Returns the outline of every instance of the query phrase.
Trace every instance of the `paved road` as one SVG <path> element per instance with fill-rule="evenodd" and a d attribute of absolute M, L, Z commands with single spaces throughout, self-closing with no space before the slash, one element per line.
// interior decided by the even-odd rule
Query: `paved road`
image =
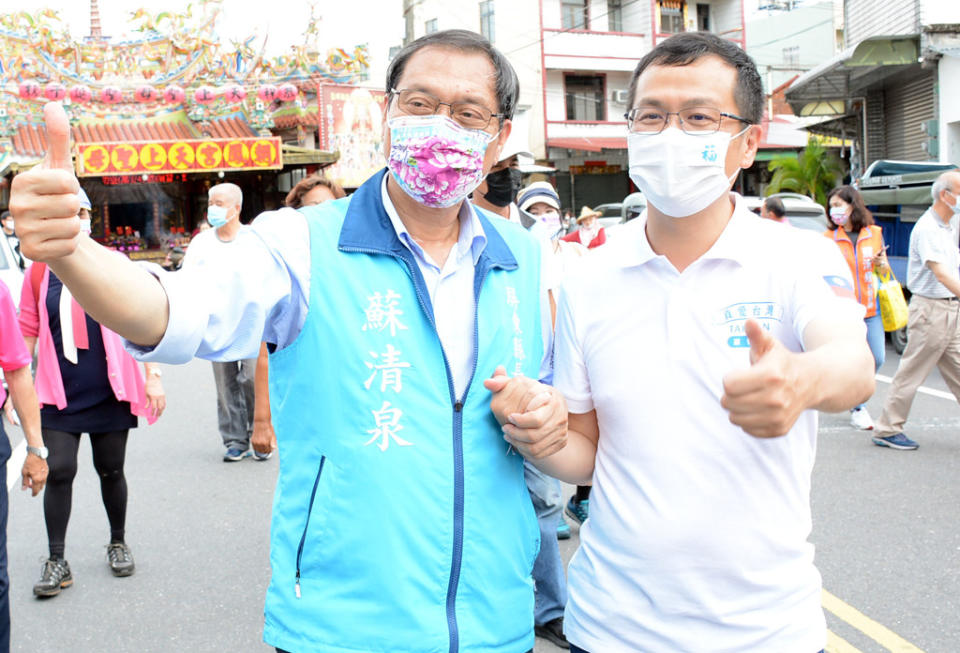
<path fill-rule="evenodd" d="M 208 363 L 196 361 L 186 366 L 164 369 L 170 408 L 158 425 L 136 429 L 130 440 L 127 469 L 131 495 L 127 532 L 138 566 L 135 576 L 118 580 L 110 575 L 103 556 L 108 530 L 86 441 L 82 444 L 80 469 L 74 491 L 74 511 L 67 540 L 67 554 L 77 583 L 53 600 L 38 601 L 30 594 L 46 550 L 40 502 L 15 489 L 11 494 L 9 541 L 14 652 L 63 648 L 80 653 L 106 651 L 270 651 L 261 641 L 263 597 L 268 579 L 268 529 L 276 462 L 223 464 L 216 429 L 212 373 Z M 960 527 L 955 516 L 960 494 L 960 409 L 954 401 L 921 393 L 914 406 L 910 435 L 922 444 L 917 452 L 892 452 L 871 445 L 867 434 L 851 430 L 845 416 L 824 415 L 812 495 L 817 563 L 823 575 L 829 607 L 843 615 L 842 619 L 828 611 L 828 625 L 836 638 L 828 650 L 844 653 L 896 650 L 955 653 L 960 647 Z M 888 386 L 882 383 L 869 407 L 875 415 Z M 560 545 L 567 561 L 578 544 L 574 527 L 574 538 Z M 892 376 L 898 359 L 893 352 L 881 374 Z M 536 653 L 551 653 L 560 650 L 538 639 Z M 926 382 L 930 388 L 946 390 L 937 375 Z M 11 428 L 14 446 L 21 435 Z"/>

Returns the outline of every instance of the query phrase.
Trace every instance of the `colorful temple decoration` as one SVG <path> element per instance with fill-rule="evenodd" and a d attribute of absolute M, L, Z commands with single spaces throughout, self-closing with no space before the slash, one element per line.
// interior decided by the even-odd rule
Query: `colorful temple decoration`
<path fill-rule="evenodd" d="M 75 38 L 55 11 L 21 11 L 0 16 L 0 153 L 11 148 L 19 153 L 24 130 L 39 124 L 43 104 L 50 100 L 63 101 L 74 125 L 97 121 L 162 119 L 165 115 L 185 113 L 195 125 L 195 135 L 203 138 L 220 118 L 239 114 L 255 135 L 270 137 L 274 114 L 292 104 L 302 111 L 316 95 L 317 86 L 325 83 L 352 84 L 366 77 L 368 66 L 366 45 L 356 46 L 352 52 L 338 48 L 323 50 L 317 42 L 319 18 L 311 14 L 302 43 L 281 56 L 266 56 L 266 38 L 251 37 L 229 43 L 219 38 L 215 29 L 223 10 L 221 0 L 196 0 L 182 13 L 141 9 L 131 13 L 129 24 L 141 37 L 116 43 L 102 34 L 97 0 L 91 0 L 91 29 L 89 37 Z"/>

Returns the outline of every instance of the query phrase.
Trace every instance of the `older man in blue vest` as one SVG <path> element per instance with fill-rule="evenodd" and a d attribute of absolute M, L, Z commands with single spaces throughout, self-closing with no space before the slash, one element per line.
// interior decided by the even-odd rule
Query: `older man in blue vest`
<path fill-rule="evenodd" d="M 195 356 L 226 361 L 255 355 L 261 339 L 273 346 L 270 396 L 281 456 L 271 542 L 272 579 L 266 599 L 264 640 L 288 651 L 475 651 L 511 653 L 532 649 L 534 638 L 531 569 L 538 550 L 539 530 L 524 482 L 522 458 L 506 445 L 482 381 L 503 363 L 510 373 L 542 378 L 549 369 L 550 319 L 539 245 L 517 225 L 493 219 L 464 200 L 496 162 L 509 132 L 518 92 L 516 76 L 506 59 L 481 37 L 464 31 L 434 33 L 407 46 L 392 62 L 387 79 L 388 103 L 383 126 L 387 166 L 350 196 L 299 212 L 288 210 L 262 216 L 235 242 L 246 254 L 214 274 L 149 272 L 107 252 L 79 233 L 65 117 L 57 106 L 46 109 L 51 145 L 46 168 L 17 177 L 12 199 L 26 253 L 49 263 L 93 317 L 126 337 L 143 359 L 184 362 Z"/>

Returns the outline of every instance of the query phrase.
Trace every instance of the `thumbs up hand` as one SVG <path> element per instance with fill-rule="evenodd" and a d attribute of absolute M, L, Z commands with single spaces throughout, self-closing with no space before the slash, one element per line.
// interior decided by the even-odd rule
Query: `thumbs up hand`
<path fill-rule="evenodd" d="M 49 103 L 43 108 L 48 144 L 46 156 L 41 165 L 34 169 L 16 176 L 12 183 L 9 207 L 14 218 L 22 252 L 29 259 L 48 262 L 66 257 L 75 251 L 80 239 L 78 184 L 71 161 L 69 121 L 60 103 Z"/>
<path fill-rule="evenodd" d="M 785 435 L 808 406 L 801 389 L 804 384 L 799 383 L 800 370 L 799 355 L 791 352 L 753 320 L 747 320 L 745 329 L 750 345 L 750 368 L 728 373 L 723 379 L 724 393 L 720 403 L 729 413 L 730 421 L 755 437 L 776 437 Z"/>

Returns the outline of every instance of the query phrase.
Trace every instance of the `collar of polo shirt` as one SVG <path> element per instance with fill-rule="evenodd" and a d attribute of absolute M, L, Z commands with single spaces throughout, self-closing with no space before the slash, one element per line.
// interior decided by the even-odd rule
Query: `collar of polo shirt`
<path fill-rule="evenodd" d="M 741 195 L 731 191 L 730 195 L 735 205 L 731 219 L 713 246 L 698 259 L 729 260 L 739 265 L 755 251 L 752 245 L 751 231 L 756 228 L 755 216 L 744 204 Z M 623 268 L 640 266 L 660 257 L 651 247 L 645 231 L 646 219 L 646 212 L 618 229 L 617 233 L 608 243 L 607 248 L 612 246 L 621 248 L 620 256 L 607 256 L 610 261 L 615 261 Z"/>

